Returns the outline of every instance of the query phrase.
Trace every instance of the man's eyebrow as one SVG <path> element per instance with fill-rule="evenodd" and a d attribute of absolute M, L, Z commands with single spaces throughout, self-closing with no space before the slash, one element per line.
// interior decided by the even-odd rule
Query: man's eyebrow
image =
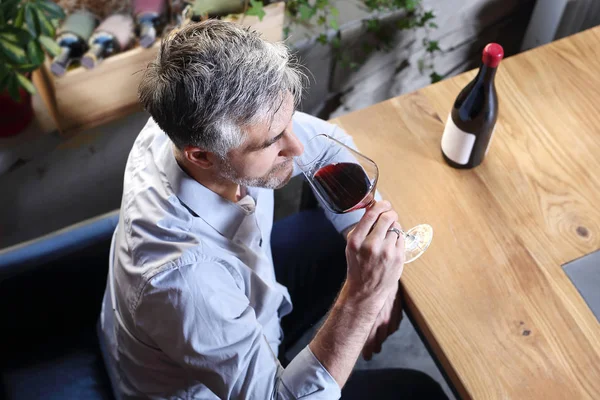
<path fill-rule="evenodd" d="M 266 148 L 273 144 L 282 138 L 284 134 L 284 132 L 281 132 L 281 133 L 273 138 L 270 139 L 263 143 L 263 144 L 256 147 L 256 150 L 258 150 Z"/>
<path fill-rule="evenodd" d="M 269 139 L 260 145 L 253 146 L 248 149 L 250 151 L 256 151 L 264 149 L 268 147 L 276 142 L 282 138 L 285 132 L 285 130 L 289 124 L 289 121 L 288 123 L 282 132 L 276 136 L 270 139 Z M 290 118 L 290 122 L 293 118 L 293 114 L 292 113 L 292 118 Z"/>

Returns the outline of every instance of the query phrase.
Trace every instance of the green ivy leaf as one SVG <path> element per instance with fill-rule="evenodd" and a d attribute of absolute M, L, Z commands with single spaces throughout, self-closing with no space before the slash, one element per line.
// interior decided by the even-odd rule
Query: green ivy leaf
<path fill-rule="evenodd" d="M 406 10 L 410 12 L 415 10 L 420 1 L 421 0 L 406 0 L 405 2 L 405 6 Z"/>
<path fill-rule="evenodd" d="M 322 44 L 325 45 L 329 42 L 328 41 L 327 36 L 325 34 L 321 34 L 317 37 L 316 41 Z"/>
<path fill-rule="evenodd" d="M 421 17 L 421 21 L 424 23 L 431 20 L 435 18 L 435 16 L 433 12 L 432 11 L 428 11 L 422 14 L 424 15 Z"/>
<path fill-rule="evenodd" d="M 336 30 L 339 30 L 339 25 L 337 19 L 334 17 L 333 17 L 329 19 L 329 25 L 332 29 Z"/>
<path fill-rule="evenodd" d="M 264 10 L 264 6 L 262 1 L 254 0 L 250 0 L 250 6 L 246 12 L 244 13 L 247 15 L 253 16 L 257 16 L 258 17 L 261 22 L 262 20 L 266 14 Z"/>
<path fill-rule="evenodd" d="M 65 14 L 62 8 L 55 3 L 51 1 L 41 0 L 36 3 L 39 7 L 42 10 L 48 15 L 50 19 L 61 19 L 65 18 Z"/>
<path fill-rule="evenodd" d="M 431 53 L 441 50 L 439 46 L 438 41 L 428 41 L 426 49 L 427 52 Z"/>
<path fill-rule="evenodd" d="M 430 74 L 431 82 L 434 83 L 441 81 L 443 78 L 442 76 L 438 74 L 435 71 Z"/>
<path fill-rule="evenodd" d="M 27 54 L 31 63 L 32 64 L 37 65 L 41 65 L 44 60 L 44 53 L 40 45 L 37 41 L 30 41 L 27 46 Z"/>
<path fill-rule="evenodd" d="M 317 24 L 320 25 L 324 25 L 327 21 L 327 20 L 326 16 L 322 15 L 318 17 Z"/>
<path fill-rule="evenodd" d="M 315 6 L 317 9 L 322 10 L 326 8 L 329 4 L 329 0 L 317 0 Z"/>
<path fill-rule="evenodd" d="M 299 8 L 300 18 L 305 21 L 308 21 L 314 14 L 315 10 L 308 5 L 306 4 L 301 4 Z"/>
<path fill-rule="evenodd" d="M 331 7 L 330 12 L 331 15 L 337 18 L 339 15 L 339 10 L 337 8 L 333 7 Z"/>
<path fill-rule="evenodd" d="M 55 41 L 51 38 L 47 36 L 42 35 L 38 38 L 40 43 L 52 56 L 56 56 L 60 54 L 61 53 L 61 49 Z"/>
<path fill-rule="evenodd" d="M 438 25 L 436 23 L 432 22 L 431 21 L 428 25 L 428 27 L 434 29 L 438 28 Z"/>
<path fill-rule="evenodd" d="M 26 90 L 31 94 L 35 94 L 36 90 L 32 82 L 23 75 L 19 73 L 17 73 L 17 79 L 21 87 L 22 87 Z"/>

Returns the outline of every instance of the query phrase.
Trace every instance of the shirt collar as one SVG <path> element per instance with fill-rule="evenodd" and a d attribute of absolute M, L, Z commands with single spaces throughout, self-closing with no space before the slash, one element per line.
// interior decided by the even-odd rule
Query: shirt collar
<path fill-rule="evenodd" d="M 246 215 L 245 211 L 237 205 L 213 192 L 192 178 L 180 167 L 175 158 L 172 142 L 166 141 L 164 146 L 162 147 L 159 161 L 170 184 L 175 195 L 189 208 L 202 219 L 221 234 L 231 240 L 238 230 Z"/>

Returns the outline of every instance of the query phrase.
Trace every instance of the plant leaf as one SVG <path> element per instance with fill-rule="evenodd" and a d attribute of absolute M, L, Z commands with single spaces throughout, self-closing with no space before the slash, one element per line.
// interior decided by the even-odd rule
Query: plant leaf
<path fill-rule="evenodd" d="M 0 37 L 2 37 L 8 41 L 12 42 L 17 45 L 21 47 L 25 47 L 30 40 L 32 40 L 32 36 L 26 29 L 22 28 L 16 28 L 13 26 L 6 26 L 0 29 Z"/>
<path fill-rule="evenodd" d="M 18 11 L 14 21 L 14 26 L 19 29 L 22 28 L 24 22 L 25 16 L 25 10 L 22 6 Z"/>
<path fill-rule="evenodd" d="M 36 92 L 35 86 L 34 86 L 30 80 L 20 73 L 17 73 L 17 79 L 20 85 L 31 94 L 35 94 Z"/>
<path fill-rule="evenodd" d="M 44 60 L 44 53 L 40 45 L 37 41 L 32 41 L 28 42 L 27 49 L 27 54 L 31 63 L 32 64 L 36 65 L 40 65 Z"/>
<path fill-rule="evenodd" d="M 15 44 L 0 37 L 0 49 L 11 62 L 15 64 L 21 64 L 27 62 L 26 53 L 22 48 Z"/>
<path fill-rule="evenodd" d="M 36 3 L 41 10 L 45 11 L 48 16 L 52 19 L 61 19 L 65 18 L 65 14 L 62 8 L 57 4 L 51 1 L 40 0 Z"/>
<path fill-rule="evenodd" d="M 439 46 L 438 41 L 428 41 L 426 51 L 430 53 L 432 53 L 436 51 L 441 50 Z"/>
<path fill-rule="evenodd" d="M 335 17 L 338 17 L 339 15 L 339 10 L 337 8 L 333 7 L 332 6 L 330 10 L 329 10 L 331 15 Z"/>
<path fill-rule="evenodd" d="M 37 9 L 36 8 L 36 12 L 39 23 L 40 28 L 43 35 L 51 37 L 54 37 L 55 33 L 55 31 L 54 27 L 50 21 L 41 10 Z"/>
<path fill-rule="evenodd" d="M 434 71 L 430 74 L 431 82 L 434 83 L 441 81 L 443 78 L 443 77 Z"/>
<path fill-rule="evenodd" d="M 20 72 L 31 72 L 36 70 L 41 66 L 38 64 L 24 64 L 20 65 L 13 67 Z"/>
<path fill-rule="evenodd" d="M 20 0 L 2 0 L 2 2 L 0 2 L 0 15 L 4 16 L 5 21 L 9 21 L 15 18 L 16 14 L 18 10 L 19 9 L 18 4 Z"/>
<path fill-rule="evenodd" d="M 337 18 L 333 17 L 332 16 L 329 20 L 329 25 L 332 29 L 337 30 L 339 30 L 339 26 Z"/>
<path fill-rule="evenodd" d="M 46 50 L 50 55 L 55 56 L 59 55 L 61 51 L 61 49 L 59 45 L 51 38 L 47 36 L 42 35 L 38 38 L 40 43 Z"/>
<path fill-rule="evenodd" d="M 20 96 L 18 88 L 18 81 L 16 77 L 14 72 L 10 74 L 9 74 L 7 82 L 7 89 L 9 93 L 9 94 L 14 101 L 19 102 L 20 100 Z"/>
<path fill-rule="evenodd" d="M 314 10 L 309 5 L 305 4 L 301 4 L 299 8 L 300 15 L 301 19 L 306 21 L 310 19 L 314 14 Z"/>
<path fill-rule="evenodd" d="M 262 1 L 254 0 L 250 0 L 250 6 L 246 12 L 244 13 L 247 15 L 253 16 L 257 16 L 258 17 L 261 22 L 262 20 L 266 14 L 264 10 L 263 2 Z"/>
<path fill-rule="evenodd" d="M 36 38 L 39 34 L 40 29 L 39 28 L 39 24 L 34 8 L 28 2 L 25 6 L 25 14 L 26 24 L 29 31 Z"/>
<path fill-rule="evenodd" d="M 320 34 L 317 38 L 316 40 L 320 43 L 324 45 L 328 43 L 328 40 L 326 35 L 324 34 Z"/>

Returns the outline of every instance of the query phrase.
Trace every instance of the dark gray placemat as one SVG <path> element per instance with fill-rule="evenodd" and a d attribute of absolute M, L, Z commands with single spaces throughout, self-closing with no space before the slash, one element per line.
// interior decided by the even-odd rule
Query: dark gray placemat
<path fill-rule="evenodd" d="M 563 265 L 564 270 L 580 293 L 598 320 L 600 321 L 600 250 L 599 250 Z"/>

